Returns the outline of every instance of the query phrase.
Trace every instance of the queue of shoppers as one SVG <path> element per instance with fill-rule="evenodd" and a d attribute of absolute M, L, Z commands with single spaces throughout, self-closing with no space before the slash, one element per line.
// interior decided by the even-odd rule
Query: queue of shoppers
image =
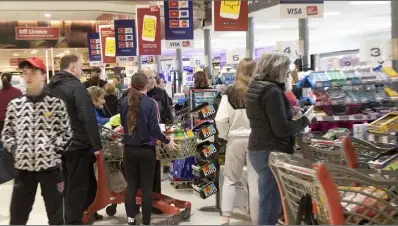
<path fill-rule="evenodd" d="M 100 137 L 97 124 L 104 124 L 119 111 L 124 129 L 124 167 L 127 184 L 127 190 L 125 202 L 128 224 L 133 225 L 137 223 L 136 216 L 139 210 L 134 200 L 138 189 L 142 188 L 142 204 L 143 224 L 150 224 L 152 210 L 152 192 L 160 192 L 160 162 L 156 160 L 154 137 L 173 149 L 175 145 L 173 140 L 164 136 L 158 123 L 169 123 L 173 121 L 170 99 L 165 90 L 156 85 L 163 82 L 149 70 L 143 70 L 133 75 L 129 89 L 118 100 L 117 87 L 110 83 L 106 84 L 98 80 L 100 71 L 94 71 L 91 81 L 87 84 L 81 83 L 82 69 L 82 60 L 76 55 L 67 55 L 62 58 L 60 64 L 60 72 L 55 75 L 46 87 L 46 67 L 42 60 L 35 58 L 26 59 L 19 64 L 27 90 L 25 95 L 11 85 L 12 75 L 5 73 L 1 74 L 2 87 L 0 91 L 0 125 L 5 127 L 1 130 L 1 140 L 6 150 L 14 155 L 16 172 L 10 211 L 10 224 L 26 225 L 33 205 L 37 187 L 40 183 L 46 208 L 49 224 L 60 224 L 81 225 L 83 215 L 95 198 L 97 186 L 94 170 L 95 153 L 102 150 Z M 297 120 L 293 120 L 295 98 L 291 96 L 290 59 L 281 53 L 263 54 L 257 63 L 252 59 L 246 58 L 241 61 L 237 69 L 236 83 L 228 87 L 222 95 L 215 121 L 221 138 L 227 140 L 227 147 L 222 202 L 222 224 L 228 225 L 235 199 L 237 186 L 241 178 L 244 166 L 247 165 L 251 216 L 254 225 L 275 225 L 282 213 L 281 199 L 276 181 L 268 164 L 270 152 L 277 151 L 293 154 L 294 135 L 309 125 L 314 116 L 306 114 Z M 209 88 L 207 76 L 204 72 L 195 74 L 195 88 Z M 102 219 L 101 215 L 95 214 L 96 219 Z"/>

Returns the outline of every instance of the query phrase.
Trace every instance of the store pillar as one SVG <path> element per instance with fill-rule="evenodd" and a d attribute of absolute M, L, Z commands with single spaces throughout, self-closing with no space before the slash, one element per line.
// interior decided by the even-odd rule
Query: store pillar
<path fill-rule="evenodd" d="M 176 88 L 176 92 L 181 92 L 183 73 L 183 62 L 182 49 L 176 49 L 176 53 L 177 69 L 177 77 L 175 83 Z"/>
<path fill-rule="evenodd" d="M 210 29 L 205 29 L 203 30 L 204 34 L 204 49 L 206 65 L 206 71 L 210 77 L 211 75 L 212 77 L 212 61 L 211 44 L 211 40 Z"/>
<path fill-rule="evenodd" d="M 392 65 L 395 71 L 398 71 L 398 1 L 390 1 L 391 7 L 391 29 L 392 49 L 392 54 L 393 58 Z"/>
<path fill-rule="evenodd" d="M 137 56 L 137 64 L 138 70 L 141 70 L 142 68 L 142 61 L 141 56 Z"/>
<path fill-rule="evenodd" d="M 299 35 L 300 47 L 303 52 L 302 53 L 302 60 L 303 70 L 309 70 L 310 66 L 309 44 L 309 34 L 308 19 L 299 19 Z"/>
<path fill-rule="evenodd" d="M 161 73 L 161 60 L 159 55 L 156 55 L 155 58 L 156 68 L 156 72 L 157 74 Z"/>
<path fill-rule="evenodd" d="M 250 58 L 254 58 L 254 46 L 255 42 L 254 35 L 254 19 L 253 17 L 249 17 L 248 20 L 248 29 L 246 33 L 246 57 Z"/>

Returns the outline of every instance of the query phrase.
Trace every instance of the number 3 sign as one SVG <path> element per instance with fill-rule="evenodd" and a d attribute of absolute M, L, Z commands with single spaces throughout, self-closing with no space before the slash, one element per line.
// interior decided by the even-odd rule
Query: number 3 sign
<path fill-rule="evenodd" d="M 300 58 L 301 53 L 300 48 L 299 41 L 284 41 L 280 42 L 277 42 L 276 45 L 276 50 L 286 55 L 293 61 L 299 58 Z"/>
<path fill-rule="evenodd" d="M 371 40 L 369 41 L 362 41 L 360 45 L 360 61 L 363 62 L 374 62 L 381 63 L 385 61 L 389 61 L 392 60 L 392 48 L 391 41 L 389 40 Z"/>

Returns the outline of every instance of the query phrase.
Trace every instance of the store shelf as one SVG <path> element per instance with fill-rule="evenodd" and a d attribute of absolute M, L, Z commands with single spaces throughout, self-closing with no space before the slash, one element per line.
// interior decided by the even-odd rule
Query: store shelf
<path fill-rule="evenodd" d="M 388 79 L 386 80 L 355 80 L 335 81 L 317 81 L 314 88 L 338 88 L 346 86 L 351 86 L 370 85 L 375 85 L 390 84 L 391 82 L 392 81 Z"/>
<path fill-rule="evenodd" d="M 368 132 L 365 136 L 365 139 L 372 142 L 376 143 L 387 144 L 394 144 L 394 145 L 398 144 L 398 133 L 392 133 L 380 134 Z"/>
<path fill-rule="evenodd" d="M 369 121 L 378 119 L 378 118 L 382 116 L 378 114 L 370 115 L 360 114 L 357 114 L 353 115 L 343 115 L 325 116 L 320 116 L 316 117 L 316 120 L 319 122 L 323 122 L 342 121 Z"/>

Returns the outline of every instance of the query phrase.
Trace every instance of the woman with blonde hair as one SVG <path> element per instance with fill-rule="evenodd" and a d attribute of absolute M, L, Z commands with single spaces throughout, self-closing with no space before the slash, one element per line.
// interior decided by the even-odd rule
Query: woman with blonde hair
<path fill-rule="evenodd" d="M 222 216 L 223 214 L 222 224 L 225 225 L 229 224 L 229 220 L 234 206 L 236 194 L 236 190 L 242 175 L 243 169 L 245 165 L 247 157 L 247 148 L 250 131 L 250 126 L 249 121 L 246 115 L 246 111 L 244 101 L 252 74 L 256 65 L 255 61 L 250 58 L 245 58 L 238 65 L 236 77 L 236 82 L 232 85 L 228 87 L 222 96 L 219 108 L 215 119 L 220 138 L 227 140 L 227 145 L 226 158 L 224 170 L 224 181 L 222 191 Z M 254 170 L 250 164 L 247 164 L 249 176 L 248 174 L 250 201 L 250 209 L 252 220 L 257 219 L 258 202 L 256 196 L 256 178 L 252 178 Z"/>
<path fill-rule="evenodd" d="M 285 95 L 286 88 L 285 84 L 289 77 L 290 71 L 289 69 L 290 61 L 288 57 L 280 53 L 266 54 L 262 56 L 258 62 L 253 74 L 253 79 L 249 86 L 245 100 L 246 111 L 250 124 L 251 130 L 248 148 L 250 161 L 258 175 L 259 209 L 259 214 L 258 225 L 276 225 L 282 210 L 281 199 L 277 183 L 268 164 L 269 156 L 271 152 L 281 152 L 293 154 L 294 141 L 293 136 L 308 126 L 313 117 L 312 115 L 306 115 L 294 121 L 292 107 Z"/>

